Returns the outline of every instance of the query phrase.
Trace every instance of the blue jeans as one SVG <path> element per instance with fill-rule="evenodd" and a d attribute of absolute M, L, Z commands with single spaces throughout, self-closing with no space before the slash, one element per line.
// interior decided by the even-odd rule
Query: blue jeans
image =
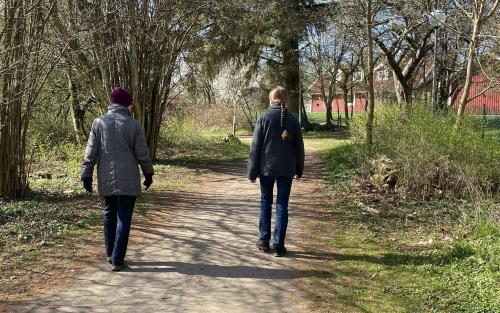
<path fill-rule="evenodd" d="M 104 235 L 106 250 L 106 254 L 111 260 L 114 265 L 123 265 L 126 253 L 131 225 L 133 210 L 135 205 L 136 197 L 134 196 L 110 196 L 104 198 L 104 206 L 103 210 L 104 222 Z"/>
<path fill-rule="evenodd" d="M 265 241 L 269 241 L 271 237 L 271 219 L 273 199 L 273 188 L 276 181 L 277 187 L 276 212 L 275 228 L 272 245 L 279 248 L 283 248 L 285 239 L 288 222 L 288 205 L 292 182 L 292 177 L 286 177 L 260 176 L 261 199 L 260 210 L 259 231 L 260 229 L 260 240 Z"/>

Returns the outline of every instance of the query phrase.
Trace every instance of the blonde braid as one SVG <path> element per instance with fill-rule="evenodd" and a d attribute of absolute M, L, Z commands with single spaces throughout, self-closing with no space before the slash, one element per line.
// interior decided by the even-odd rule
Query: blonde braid
<path fill-rule="evenodd" d="M 278 86 L 271 90 L 271 91 L 269 95 L 269 99 L 271 104 L 280 104 L 281 111 L 280 120 L 280 124 L 282 131 L 283 129 L 282 134 L 281 136 L 284 141 L 289 140 L 290 138 L 289 134 L 286 128 L 286 112 L 287 110 L 286 105 L 288 97 L 288 95 L 286 89 L 280 86 Z"/>
<path fill-rule="evenodd" d="M 283 131 L 281 135 L 282 139 L 286 141 L 288 138 L 289 137 L 288 132 L 285 126 L 285 119 L 286 109 L 283 101 L 281 99 L 280 104 L 281 108 L 281 112 L 280 121 L 281 127 Z"/>

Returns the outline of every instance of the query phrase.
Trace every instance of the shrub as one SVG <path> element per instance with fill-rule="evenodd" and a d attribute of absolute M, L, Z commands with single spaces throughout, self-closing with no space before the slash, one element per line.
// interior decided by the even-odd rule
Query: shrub
<path fill-rule="evenodd" d="M 426 198 L 437 195 L 451 195 L 478 200 L 489 194 L 498 193 L 500 184 L 500 168 L 497 163 L 500 158 L 500 142 L 489 137 L 482 136 L 478 130 L 478 122 L 468 118 L 459 129 L 455 129 L 453 118 L 430 113 L 428 108 L 420 105 L 416 106 L 411 114 L 411 118 L 405 118 L 403 112 L 397 106 L 385 106 L 376 112 L 373 131 L 374 143 L 368 158 L 368 148 L 362 144 L 356 155 L 366 169 L 373 173 L 374 169 L 369 159 L 386 156 L 395 163 L 399 173 L 397 187 L 407 194 Z M 360 116 L 353 122 L 353 135 L 356 141 L 363 142 L 366 117 Z"/>
<path fill-rule="evenodd" d="M 74 189 L 80 185 L 79 179 L 81 172 L 81 167 L 85 146 L 85 144 L 77 145 L 72 122 L 64 105 L 57 109 L 46 104 L 35 112 L 29 126 L 29 142 L 27 154 L 28 169 L 30 173 L 29 184 L 31 190 L 38 192 L 67 192 Z"/>
<path fill-rule="evenodd" d="M 160 133 L 159 149 L 161 153 L 167 153 L 169 154 L 187 151 L 194 149 L 199 146 L 205 144 L 201 135 L 203 131 L 199 124 L 191 118 L 180 115 L 169 115 L 163 124 Z"/>
<path fill-rule="evenodd" d="M 207 131 L 228 131 L 232 128 L 233 112 L 231 108 L 219 105 L 208 106 L 204 107 L 186 104 L 185 106 L 174 108 L 167 112 L 166 117 L 166 122 L 169 123 L 173 121 L 189 120 L 197 124 L 198 127 Z M 250 130 L 252 125 L 249 125 L 248 120 L 240 107 L 236 111 L 236 125 L 237 129 L 243 129 Z"/>
<path fill-rule="evenodd" d="M 195 150 L 209 147 L 213 142 L 208 141 L 206 137 L 222 137 L 232 132 L 232 126 L 233 112 L 230 108 L 213 105 L 215 106 L 203 108 L 204 107 L 187 106 L 172 110 L 167 113 L 160 132 L 160 137 L 159 148 L 160 154 L 165 154 L 169 155 L 188 152 Z M 238 109 L 236 120 L 236 126 L 238 130 L 250 133 L 250 127 L 244 114 Z"/>

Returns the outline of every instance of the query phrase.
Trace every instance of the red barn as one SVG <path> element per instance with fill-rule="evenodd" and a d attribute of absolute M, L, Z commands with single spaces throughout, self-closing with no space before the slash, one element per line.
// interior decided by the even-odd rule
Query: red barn
<path fill-rule="evenodd" d="M 489 115 L 500 115 L 500 86 L 497 85 L 493 88 L 489 88 L 490 83 L 484 75 L 477 75 L 473 77 L 469 98 L 470 100 L 466 106 L 466 112 L 470 114 L 480 115 L 484 114 Z M 377 102 L 396 101 L 395 97 L 393 76 L 390 68 L 381 63 L 375 69 L 374 82 Z M 326 107 L 321 96 L 321 91 L 318 80 L 309 87 L 304 97 L 304 106 L 308 112 L 326 112 Z M 359 83 L 354 86 L 354 107 L 351 106 L 351 102 L 348 103 L 349 107 L 349 112 L 360 112 L 365 110 L 366 102 L 366 96 L 361 83 L 361 79 L 358 79 Z M 337 93 L 334 97 L 332 103 L 332 112 L 344 112 L 344 100 L 342 94 Z M 460 91 L 453 100 L 449 100 L 453 105 L 453 110 L 457 109 L 463 91 Z M 430 94 L 430 86 L 423 91 Z M 352 99 L 347 100 L 352 102 Z"/>
<path fill-rule="evenodd" d="M 484 76 L 478 75 L 473 77 L 468 99 L 470 100 L 466 106 L 466 112 L 470 114 L 500 115 L 500 89 L 498 86 L 488 89 L 490 84 Z M 453 109 L 457 110 L 461 98 L 463 93 L 462 89 L 453 102 Z"/>
<path fill-rule="evenodd" d="M 374 80 L 376 95 L 377 99 L 382 100 L 390 99 L 395 100 L 394 87 L 392 72 L 385 64 L 381 63 L 374 68 Z M 362 72 L 355 74 L 355 83 L 353 87 L 354 95 L 352 98 L 349 91 L 348 104 L 349 112 L 360 112 L 365 111 L 366 103 L 367 103 L 365 89 L 364 91 Z M 321 89 L 318 79 L 308 88 L 304 97 L 304 105 L 308 113 L 309 112 L 326 112 L 326 108 L 321 93 Z M 334 95 L 332 102 L 332 112 L 345 112 L 344 99 L 342 92 Z M 328 78 L 324 80 L 326 84 L 330 84 L 331 80 L 332 79 Z"/>
<path fill-rule="evenodd" d="M 305 96 L 305 105 L 307 112 L 326 112 L 326 107 L 323 100 L 319 95 L 316 94 L 307 99 Z M 354 97 L 354 106 L 352 106 L 352 99 L 350 103 L 348 98 L 348 108 L 349 112 L 359 112 L 364 111 L 366 103 L 365 95 L 362 93 L 357 93 Z M 343 95 L 336 95 L 332 102 L 332 112 L 345 112 L 345 109 Z"/>

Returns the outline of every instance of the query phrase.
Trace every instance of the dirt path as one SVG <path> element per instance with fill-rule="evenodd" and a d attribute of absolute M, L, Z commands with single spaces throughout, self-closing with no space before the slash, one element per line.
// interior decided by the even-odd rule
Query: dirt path
<path fill-rule="evenodd" d="M 327 276 L 331 273 L 303 269 L 301 264 L 315 258 L 316 253 L 307 250 L 306 230 L 311 221 L 318 218 L 318 207 L 322 207 L 320 200 L 318 174 L 321 170 L 317 153 L 309 151 L 304 179 L 293 187 L 290 208 L 289 231 L 287 235 L 287 248 L 291 251 L 287 258 L 276 258 L 258 251 L 255 246 L 258 236 L 258 208 L 259 190 L 258 184 L 250 184 L 244 175 L 246 163 L 241 161 L 196 169 L 201 173 L 185 191 L 160 193 L 150 198 L 151 208 L 141 217 L 136 213 L 127 258 L 129 267 L 121 273 L 110 272 L 108 263 L 103 262 L 87 274 L 73 279 L 61 290 L 52 295 L 23 303 L 22 307 L 17 307 L 19 312 L 229 312 L 303 312 L 312 310 L 297 287 L 305 277 Z"/>

